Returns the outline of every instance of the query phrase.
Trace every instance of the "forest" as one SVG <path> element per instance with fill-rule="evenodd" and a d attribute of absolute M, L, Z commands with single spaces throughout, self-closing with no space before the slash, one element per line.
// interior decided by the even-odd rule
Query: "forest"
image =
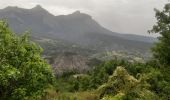
<path fill-rule="evenodd" d="M 88 64 L 91 66 L 91 70 L 89 70 L 84 73 L 76 72 L 78 70 L 66 71 L 61 75 L 55 74 L 50 64 L 42 57 L 43 49 L 40 45 L 36 43 L 31 40 L 29 32 L 26 32 L 20 35 L 17 34 L 11 30 L 8 24 L 5 20 L 0 20 L 0 100 L 170 100 L 170 4 L 166 4 L 163 10 L 155 9 L 155 16 L 157 21 L 151 30 L 148 31 L 149 34 L 159 34 L 158 40 L 151 49 L 153 57 L 148 60 L 144 62 L 137 62 L 139 61 L 130 62 L 125 59 L 114 58 L 109 60 L 102 61 L 98 59 L 93 59 L 92 63 Z"/>

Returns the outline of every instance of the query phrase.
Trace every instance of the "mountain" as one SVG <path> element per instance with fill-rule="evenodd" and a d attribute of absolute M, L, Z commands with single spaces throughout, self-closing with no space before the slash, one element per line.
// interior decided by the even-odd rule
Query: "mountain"
<path fill-rule="evenodd" d="M 82 13 L 79 11 L 77 11 L 71 14 L 67 15 L 65 15 L 55 16 L 51 14 L 46 10 L 39 5 L 37 5 L 37 6 L 31 9 L 26 9 L 15 7 L 8 7 L 0 10 L 0 19 L 6 19 L 9 23 L 9 24 L 16 33 L 21 33 L 25 31 L 25 30 L 29 30 L 32 32 L 32 36 L 35 37 L 41 37 L 53 40 L 61 39 L 61 40 L 76 44 L 93 49 L 100 50 L 98 51 L 115 50 L 136 51 L 142 52 L 143 53 L 148 52 L 149 48 L 151 47 L 154 40 L 155 39 L 136 35 L 125 35 L 114 32 L 111 31 L 103 27 L 93 19 L 90 15 Z"/>

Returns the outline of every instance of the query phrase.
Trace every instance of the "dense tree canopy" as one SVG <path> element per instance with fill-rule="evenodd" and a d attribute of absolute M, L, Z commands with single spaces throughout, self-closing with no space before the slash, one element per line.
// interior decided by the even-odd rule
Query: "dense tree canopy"
<path fill-rule="evenodd" d="M 152 87 L 154 91 L 158 93 L 159 96 L 163 98 L 163 100 L 169 100 L 170 96 L 170 76 L 169 78 L 170 72 L 170 3 L 167 3 L 162 11 L 155 9 L 156 13 L 156 17 L 157 21 L 156 25 L 154 25 L 152 30 L 151 30 L 148 32 L 154 33 L 158 33 L 160 34 L 159 41 L 158 41 L 153 49 L 154 60 L 155 58 L 158 61 L 160 69 L 159 69 L 161 72 L 161 77 L 157 77 L 156 81 L 154 78 L 154 80 L 156 84 L 153 84 Z M 155 63 L 158 67 L 158 64 L 156 62 Z"/>
<path fill-rule="evenodd" d="M 51 84 L 53 80 L 53 76 L 51 68 L 41 57 L 41 53 L 42 51 L 41 47 L 37 45 L 29 40 L 27 35 L 19 36 L 21 37 L 18 36 L 10 30 L 7 23 L 3 21 L 0 21 L 0 99 L 7 100 L 20 100 L 27 99 L 31 96 L 33 100 L 34 99 L 41 96 L 43 92 L 43 90 Z"/>
<path fill-rule="evenodd" d="M 163 10 L 164 11 L 160 11 L 156 9 L 155 8 L 156 13 L 156 17 L 157 21 L 156 25 L 154 25 L 152 30 L 148 32 L 156 33 L 159 33 L 160 34 L 159 41 L 155 46 L 153 49 L 153 54 L 156 59 L 160 61 L 159 62 L 163 65 L 170 65 L 170 4 L 166 4 Z"/>

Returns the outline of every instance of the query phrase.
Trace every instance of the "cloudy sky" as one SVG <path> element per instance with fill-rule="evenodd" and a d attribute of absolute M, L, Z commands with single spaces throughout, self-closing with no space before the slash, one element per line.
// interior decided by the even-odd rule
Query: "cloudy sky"
<path fill-rule="evenodd" d="M 80 10 L 81 12 L 89 14 L 103 26 L 115 32 L 128 33 L 133 34 L 144 35 L 148 35 L 147 30 L 151 29 L 151 28 L 155 22 L 154 13 L 153 9 L 156 8 L 161 9 L 168 0 L 0 0 L 0 9 L 4 8 L 8 6 L 18 6 L 24 8 L 31 8 L 38 4 L 40 5 L 47 10 L 55 15 L 59 15 L 64 14 L 64 15 L 69 14 L 77 10 Z M 154 36 L 152 35 L 154 34 L 150 35 L 148 36 Z"/>

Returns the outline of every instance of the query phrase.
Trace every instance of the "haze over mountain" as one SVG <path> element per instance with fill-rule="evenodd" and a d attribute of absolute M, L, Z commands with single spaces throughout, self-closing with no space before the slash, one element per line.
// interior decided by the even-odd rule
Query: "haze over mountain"
<path fill-rule="evenodd" d="M 0 10 L 0 18 L 2 19 L 6 19 L 9 23 L 9 24 L 15 32 L 20 33 L 24 32 L 26 30 L 31 30 L 33 38 L 34 37 L 41 37 L 56 40 L 54 39 L 59 39 L 84 46 L 101 50 L 136 50 L 142 52 L 146 52 L 152 45 L 152 44 L 155 40 L 154 38 L 135 35 L 125 35 L 113 32 L 103 27 L 98 23 L 89 15 L 82 13 L 79 11 L 77 11 L 71 14 L 67 15 L 54 16 L 44 9 L 39 5 L 37 5 L 37 6 L 31 9 L 26 9 L 15 7 L 8 7 Z"/>

